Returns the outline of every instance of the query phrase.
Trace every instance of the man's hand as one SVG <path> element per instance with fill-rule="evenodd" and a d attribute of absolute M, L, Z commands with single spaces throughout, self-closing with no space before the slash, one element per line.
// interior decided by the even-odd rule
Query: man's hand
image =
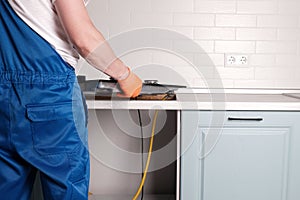
<path fill-rule="evenodd" d="M 120 97 L 136 97 L 140 94 L 142 87 L 142 80 L 128 68 L 129 72 L 128 76 L 125 79 L 119 80 L 118 81 L 119 86 L 122 91 L 122 93 L 117 95 Z"/>

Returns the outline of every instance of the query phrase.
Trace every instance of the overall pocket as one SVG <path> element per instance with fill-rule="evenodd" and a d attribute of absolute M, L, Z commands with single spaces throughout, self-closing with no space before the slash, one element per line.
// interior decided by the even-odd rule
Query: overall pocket
<path fill-rule="evenodd" d="M 81 144 L 81 141 L 78 135 L 74 121 L 72 105 L 72 101 L 66 102 L 51 104 L 45 104 L 27 105 L 27 116 L 31 122 L 32 135 L 33 143 L 35 149 L 39 154 L 44 155 L 56 154 L 65 153 L 69 153 L 75 150 L 77 146 Z"/>

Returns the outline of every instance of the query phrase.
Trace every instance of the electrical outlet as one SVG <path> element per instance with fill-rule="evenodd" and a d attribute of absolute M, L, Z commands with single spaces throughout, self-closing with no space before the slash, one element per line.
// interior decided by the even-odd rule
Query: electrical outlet
<path fill-rule="evenodd" d="M 234 65 L 236 62 L 236 58 L 233 56 L 231 55 L 227 57 L 227 64 L 230 65 Z"/>
<path fill-rule="evenodd" d="M 225 66 L 247 66 L 248 64 L 248 56 L 246 55 L 231 54 L 227 54 L 229 55 L 226 55 L 226 61 Z"/>
<path fill-rule="evenodd" d="M 243 55 L 239 57 L 239 64 L 242 65 L 247 65 L 248 63 L 248 56 Z"/>

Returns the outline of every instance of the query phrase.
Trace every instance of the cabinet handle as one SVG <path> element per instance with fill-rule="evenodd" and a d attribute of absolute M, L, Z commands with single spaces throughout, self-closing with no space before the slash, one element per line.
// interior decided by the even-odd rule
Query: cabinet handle
<path fill-rule="evenodd" d="M 254 118 L 246 117 L 228 117 L 228 120 L 231 121 L 263 121 L 263 118 L 259 117 L 252 117 Z"/>

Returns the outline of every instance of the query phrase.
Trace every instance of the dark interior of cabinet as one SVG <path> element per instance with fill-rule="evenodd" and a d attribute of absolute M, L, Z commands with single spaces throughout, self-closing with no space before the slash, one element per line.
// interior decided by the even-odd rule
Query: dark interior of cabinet
<path fill-rule="evenodd" d="M 147 195 L 151 195 L 151 199 L 161 199 L 176 200 L 176 176 L 177 164 L 176 160 L 177 156 L 177 141 L 177 128 L 177 111 L 159 111 L 158 124 L 162 121 L 160 116 L 164 116 L 160 131 L 154 137 L 153 151 L 159 151 L 168 145 L 168 151 L 162 154 L 160 158 L 151 158 L 151 165 L 161 161 L 167 158 L 167 159 L 172 161 L 155 170 L 148 172 L 144 187 L 144 200 L 147 200 Z M 141 138 L 132 137 L 122 131 L 114 121 L 114 115 L 120 115 L 129 111 L 119 110 L 99 110 L 90 112 L 90 120 L 97 120 L 102 130 L 107 133 L 106 136 L 117 146 L 125 150 L 138 153 L 141 152 Z M 96 187 L 97 187 L 94 199 L 106 199 L 100 196 L 112 196 L 116 195 L 120 196 L 123 192 L 128 194 L 134 194 L 136 190 L 126 191 L 126 178 L 129 181 L 134 179 L 136 180 L 141 178 L 142 174 L 131 174 L 129 173 L 124 176 L 123 172 L 118 173 L 113 172 L 113 177 L 107 180 L 100 181 L 96 183 Z M 145 110 L 141 110 L 140 113 L 143 127 L 148 127 L 148 129 L 144 128 L 143 151 L 148 152 L 151 131 L 148 130 L 152 122 L 150 116 L 154 114 L 154 111 Z M 37 177 L 32 194 L 31 200 L 43 200 L 40 182 Z M 137 110 L 130 110 L 129 112 L 130 116 L 127 120 L 135 123 L 136 125 L 140 125 Z M 95 127 L 89 127 L 90 137 L 99 130 Z M 98 167 L 98 162 L 95 167 L 97 172 L 101 177 L 103 166 Z M 103 187 L 106 181 L 110 181 L 110 188 L 106 186 Z M 155 198 L 154 195 L 166 197 Z M 144 164 L 148 158 L 144 156 Z M 139 185 L 133 185 L 137 189 Z M 101 145 L 101 141 L 99 141 L 99 145 Z M 113 199 L 113 196 L 108 198 Z"/>

